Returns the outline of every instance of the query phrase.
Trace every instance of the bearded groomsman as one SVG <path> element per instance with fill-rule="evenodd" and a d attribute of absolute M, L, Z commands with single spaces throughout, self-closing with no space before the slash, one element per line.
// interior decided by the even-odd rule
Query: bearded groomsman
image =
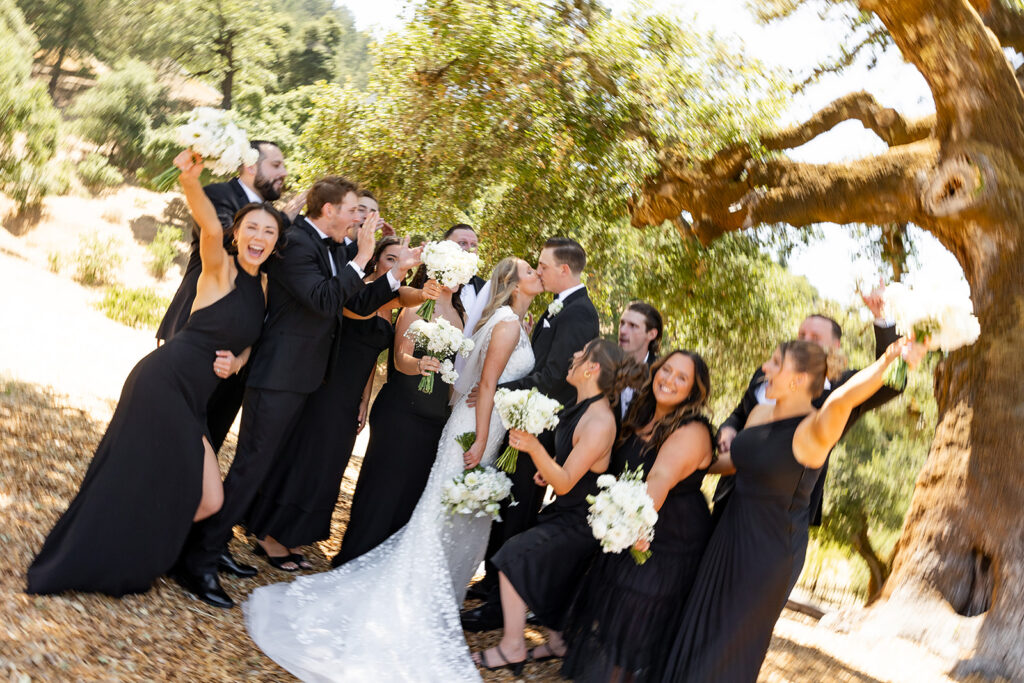
<path fill-rule="evenodd" d="M 620 317 L 618 340 L 620 347 L 637 361 L 650 367 L 657 359 L 663 331 L 663 320 L 659 311 L 649 303 L 636 301 L 629 304 Z M 621 392 L 619 400 L 620 418 L 624 418 L 634 395 L 634 390 L 628 386 Z"/>
<path fill-rule="evenodd" d="M 599 318 L 581 279 L 586 263 L 586 252 L 577 241 L 563 237 L 551 237 L 545 244 L 538 260 L 537 272 L 546 291 L 554 293 L 555 297 L 533 329 L 531 340 L 535 358 L 533 371 L 521 379 L 499 385 L 512 390 L 533 388 L 567 406 L 575 403 L 574 390 L 566 379 L 572 356 L 599 335 Z M 534 482 L 534 475 L 537 471 L 530 458 L 520 457 L 517 462 L 516 472 L 511 475 L 513 483 L 512 496 L 518 503 L 514 506 L 502 505 L 501 514 L 502 521 L 493 523 L 486 555 L 488 559 L 486 578 L 473 587 L 473 596 L 485 595 L 486 603 L 480 607 L 462 612 L 462 626 L 469 631 L 490 630 L 501 626 L 501 607 L 497 584 L 497 569 L 488 561 L 506 541 L 533 526 L 546 490 Z M 539 437 L 549 452 L 554 452 L 553 431 L 546 431 Z"/>

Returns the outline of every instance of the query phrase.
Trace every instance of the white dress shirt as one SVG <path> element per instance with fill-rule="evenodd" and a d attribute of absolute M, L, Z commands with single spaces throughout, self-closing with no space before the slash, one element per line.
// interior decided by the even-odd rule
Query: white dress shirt
<path fill-rule="evenodd" d="M 627 410 L 635 395 L 635 390 L 631 387 L 625 387 L 620 394 L 619 405 L 620 405 L 621 417 L 625 417 Z M 648 364 L 650 358 L 650 354 L 649 350 L 644 359 L 644 364 Z"/>
<path fill-rule="evenodd" d="M 400 285 L 400 283 L 389 270 L 386 275 L 387 279 L 392 291 L 397 291 Z M 307 215 L 306 221 L 310 224 L 321 239 L 325 239 L 330 237 L 320 229 Z M 327 249 L 332 276 L 337 276 L 338 272 L 332 251 Z M 365 278 L 365 271 L 361 268 L 353 261 L 348 261 L 347 265 L 351 267 L 356 272 L 360 279 Z"/>

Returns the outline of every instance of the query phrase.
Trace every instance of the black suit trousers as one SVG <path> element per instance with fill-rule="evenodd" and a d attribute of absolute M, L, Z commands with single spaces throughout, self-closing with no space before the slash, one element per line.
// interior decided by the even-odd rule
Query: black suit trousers
<path fill-rule="evenodd" d="M 217 568 L 217 561 L 231 537 L 233 526 L 242 519 L 286 440 L 295 426 L 307 398 L 305 393 L 269 390 L 249 387 L 245 390 L 241 425 L 236 456 L 224 481 L 224 501 L 220 511 L 206 519 L 194 524 L 181 559 L 181 567 L 194 574 L 214 573 Z"/>

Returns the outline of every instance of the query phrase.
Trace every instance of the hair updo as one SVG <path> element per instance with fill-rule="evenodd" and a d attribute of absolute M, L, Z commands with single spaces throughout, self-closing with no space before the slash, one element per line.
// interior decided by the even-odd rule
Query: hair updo
<path fill-rule="evenodd" d="M 636 389 L 643 385 L 648 375 L 648 369 L 646 365 L 638 362 L 615 344 L 605 339 L 597 338 L 586 344 L 583 350 L 583 359 L 598 364 L 601 368 L 596 382 L 599 389 L 613 405 L 617 405 L 620 393 L 627 387 Z"/>
<path fill-rule="evenodd" d="M 818 398 L 824 390 L 824 383 L 828 372 L 829 354 L 817 344 L 809 341 L 793 340 L 781 343 L 779 347 L 783 362 L 789 359 L 795 371 L 809 375 L 808 387 L 812 398 Z"/>

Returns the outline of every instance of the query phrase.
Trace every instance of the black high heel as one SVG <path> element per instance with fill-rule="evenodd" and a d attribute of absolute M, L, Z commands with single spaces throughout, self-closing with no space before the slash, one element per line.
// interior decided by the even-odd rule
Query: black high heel
<path fill-rule="evenodd" d="M 516 676 L 521 675 L 526 663 L 526 659 L 516 662 L 511 662 L 504 654 L 499 645 L 494 648 L 502 659 L 504 663 L 493 665 L 488 664 L 485 660 L 485 654 L 486 650 L 480 651 L 478 665 L 487 670 L 496 670 L 505 669 L 509 670 Z"/>

